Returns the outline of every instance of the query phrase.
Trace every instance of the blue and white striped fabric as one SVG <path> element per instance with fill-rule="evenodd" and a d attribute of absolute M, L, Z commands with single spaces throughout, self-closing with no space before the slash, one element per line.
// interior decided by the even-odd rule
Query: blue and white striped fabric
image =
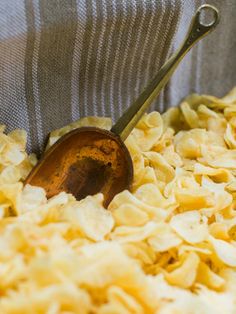
<path fill-rule="evenodd" d="M 52 130 L 63 126 L 81 117 L 89 115 L 110 116 L 115 120 L 128 107 L 158 70 L 173 50 L 178 46 L 185 35 L 189 22 L 197 7 L 206 1 L 194 0 L 49 0 L 1 0 L 0 13 L 0 123 L 8 125 L 9 129 L 25 128 L 29 134 L 29 150 L 37 151 L 41 149 L 47 134 Z M 220 96 L 236 84 L 236 36 L 236 21 L 234 15 L 236 8 L 236 0 L 217 0 L 205 2 L 215 4 L 221 11 L 221 22 L 216 31 L 198 44 L 182 63 L 172 79 L 152 108 L 161 111 L 176 104 L 189 92 L 211 93 Z"/>

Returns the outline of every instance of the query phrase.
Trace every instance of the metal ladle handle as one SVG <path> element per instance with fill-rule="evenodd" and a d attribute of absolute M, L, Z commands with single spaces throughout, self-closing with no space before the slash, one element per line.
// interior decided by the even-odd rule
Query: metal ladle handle
<path fill-rule="evenodd" d="M 157 97 L 162 89 L 167 83 L 180 62 L 187 53 L 192 47 L 195 43 L 205 36 L 215 28 L 219 21 L 219 14 L 218 10 L 213 5 L 206 4 L 199 7 L 195 15 L 192 20 L 190 27 L 185 39 L 182 44 L 180 48 L 173 54 L 161 68 L 157 74 L 142 93 L 137 99 L 125 112 L 118 120 L 111 130 L 113 133 L 118 134 L 123 141 L 125 140 L 156 97 Z M 213 19 L 211 23 L 207 24 L 203 24 L 201 21 L 201 15 L 205 10 L 212 11 L 213 15 Z"/>

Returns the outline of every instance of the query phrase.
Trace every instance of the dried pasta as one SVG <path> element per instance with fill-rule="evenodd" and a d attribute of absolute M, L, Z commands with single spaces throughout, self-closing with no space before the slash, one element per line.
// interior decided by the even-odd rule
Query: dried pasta
<path fill-rule="evenodd" d="M 176 108 L 172 108 L 162 115 L 157 112 L 146 114 L 131 133 L 126 142 L 134 164 L 134 181 L 131 191 L 124 191 L 115 196 L 107 210 L 103 206 L 103 194 L 96 194 L 77 202 L 73 196 L 63 192 L 48 200 L 43 189 L 28 185 L 24 187 L 22 182 L 37 161 L 35 156 L 26 154 L 26 133 L 20 129 L 4 134 L 4 126 L 0 126 L 0 313 L 5 314 L 68 314 L 79 313 L 116 314 L 146 313 L 163 314 L 236 313 L 236 109 L 236 87 L 222 99 L 206 95 L 190 95 Z M 106 118 L 87 117 L 62 129 L 52 132 L 48 144 L 48 148 L 64 134 L 78 126 L 91 125 L 109 129 L 112 121 Z"/>

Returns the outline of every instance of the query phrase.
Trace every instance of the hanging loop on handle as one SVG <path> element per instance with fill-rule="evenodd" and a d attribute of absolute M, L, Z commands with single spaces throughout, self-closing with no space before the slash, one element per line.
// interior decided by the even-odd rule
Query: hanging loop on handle
<path fill-rule="evenodd" d="M 186 43 L 186 45 L 190 45 L 191 46 L 195 41 L 200 39 L 201 38 L 206 35 L 216 27 L 219 22 L 219 13 L 218 9 L 213 6 L 208 4 L 203 4 L 205 5 L 200 6 L 196 12 L 195 16 L 192 21 L 189 31 L 189 37 Z M 207 15 L 211 21 L 207 23 L 203 23 L 204 17 L 204 15 L 206 15 L 205 19 L 207 19 Z"/>

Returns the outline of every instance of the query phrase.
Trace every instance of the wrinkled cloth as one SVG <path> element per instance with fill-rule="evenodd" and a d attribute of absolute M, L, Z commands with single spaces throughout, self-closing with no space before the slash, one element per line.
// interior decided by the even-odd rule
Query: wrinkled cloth
<path fill-rule="evenodd" d="M 231 0 L 200 1 L 194 0 L 43 0 L 1 0 L 0 15 L 0 123 L 8 125 L 8 129 L 25 128 L 29 134 L 28 150 L 37 152 L 42 150 L 46 135 L 52 130 L 63 126 L 84 116 L 92 115 L 109 116 L 115 121 L 144 88 L 172 52 L 179 46 L 185 35 L 192 16 L 200 4 L 209 3 L 216 5 L 221 13 L 221 21 L 216 30 L 195 46 L 182 62 L 169 83 L 151 108 L 162 112 L 171 106 L 177 105 L 184 96 L 192 92 L 205 93 L 221 96 L 236 84 L 236 36 L 236 22 L 234 14 L 236 10 L 236 1 Z"/>

